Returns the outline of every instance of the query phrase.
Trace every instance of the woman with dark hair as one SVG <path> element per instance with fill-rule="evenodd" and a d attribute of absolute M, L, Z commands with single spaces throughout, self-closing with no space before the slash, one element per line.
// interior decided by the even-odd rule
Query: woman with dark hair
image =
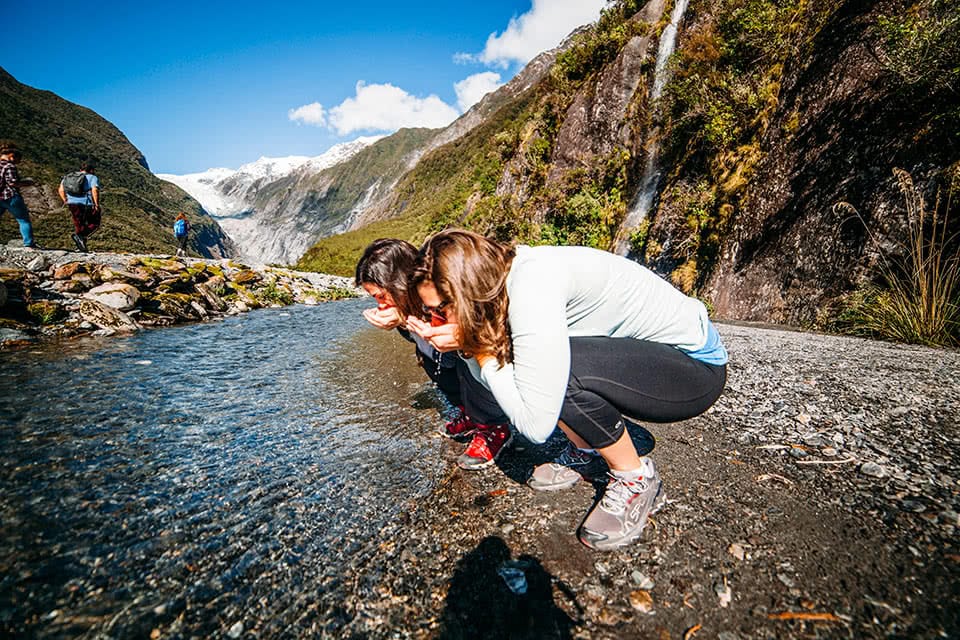
<path fill-rule="evenodd" d="M 469 231 L 447 230 L 427 239 L 420 252 L 412 281 L 425 309 L 442 308 L 458 329 L 457 334 L 444 333 L 412 318 L 407 326 L 441 351 L 457 349 L 467 357 L 472 373 L 488 387 L 517 430 L 533 442 L 544 443 L 558 425 L 571 443 L 557 461 L 537 467 L 528 483 L 537 490 L 555 490 L 572 486 L 581 478 L 578 472 L 599 455 L 609 465 L 610 477 L 603 497 L 586 517 L 579 532 L 580 541 L 595 549 L 615 549 L 639 539 L 647 519 L 664 501 L 659 473 L 650 457 L 640 457 L 624 426 L 623 415 L 649 422 L 673 422 L 693 417 L 709 409 L 725 386 L 727 353 L 701 302 L 684 294 L 638 263 L 594 248 L 566 246 L 507 246 Z"/>
<path fill-rule="evenodd" d="M 376 327 L 387 330 L 396 328 L 405 339 L 415 343 L 418 362 L 451 404 L 458 408 L 458 413 L 440 432 L 450 438 L 472 438 L 465 452 L 458 458 L 457 465 L 464 469 L 480 469 L 491 465 L 510 440 L 509 422 L 488 390 L 470 374 L 464 362 L 454 353 L 442 353 L 419 336 L 409 332 L 406 327 L 407 319 L 423 313 L 411 295 L 412 289 L 409 279 L 417 257 L 417 248 L 409 242 L 395 239 L 378 239 L 368 246 L 356 267 L 355 282 L 376 300 L 378 307 L 366 310 L 362 313 L 369 323 Z M 451 332 L 454 328 L 447 324 L 441 310 L 436 310 L 426 316 L 437 330 Z"/>

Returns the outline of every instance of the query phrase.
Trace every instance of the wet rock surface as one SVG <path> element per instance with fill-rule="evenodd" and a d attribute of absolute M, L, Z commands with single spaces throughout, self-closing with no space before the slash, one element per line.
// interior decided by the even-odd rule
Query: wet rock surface
<path fill-rule="evenodd" d="M 165 256 L 100 253 L 77 253 L 58 250 L 31 251 L 7 245 L 0 248 L 0 349 L 23 346 L 47 339 L 75 338 L 80 336 L 126 334 L 145 328 L 217 319 L 255 309 L 300 303 L 313 305 L 329 300 L 355 296 L 358 292 L 348 278 L 263 266 L 255 268 L 230 260 L 211 260 Z"/>
<path fill-rule="evenodd" d="M 727 390 L 708 414 L 676 425 L 645 425 L 657 442 L 652 455 L 659 464 L 669 504 L 652 519 L 639 543 L 617 552 L 596 553 L 579 544 L 575 531 L 603 488 L 585 481 L 562 493 L 536 493 L 523 484 L 533 466 L 548 459 L 563 446 L 556 437 L 542 448 L 518 439 L 491 470 L 469 473 L 454 469 L 415 511 L 382 532 L 380 554 L 368 561 L 345 605 L 344 632 L 360 637 L 523 638 L 821 638 L 956 637 L 960 632 L 960 549 L 957 545 L 959 476 L 960 353 L 849 338 L 722 324 L 721 331 L 732 355 Z M 630 430 L 639 447 L 649 448 L 649 434 L 637 424 Z M 511 586 L 521 568 L 527 591 L 519 593 Z M 451 443 L 445 452 L 450 465 L 463 446 Z"/>

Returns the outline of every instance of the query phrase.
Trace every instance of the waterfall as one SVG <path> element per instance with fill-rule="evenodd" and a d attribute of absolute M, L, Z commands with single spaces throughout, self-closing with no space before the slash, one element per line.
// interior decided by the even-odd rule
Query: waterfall
<path fill-rule="evenodd" d="M 647 158 L 638 193 L 621 226 L 615 246 L 615 252 L 620 255 L 627 255 L 630 249 L 629 233 L 640 224 L 650 211 L 657 195 L 661 172 L 658 162 L 659 150 L 659 126 L 654 125 L 646 138 Z M 671 13 L 670 23 L 665 28 L 660 37 L 652 87 L 649 98 L 649 103 L 652 109 L 656 109 L 658 101 L 669 76 L 668 61 L 674 50 L 679 23 L 688 5 L 688 0 L 676 0 Z"/>

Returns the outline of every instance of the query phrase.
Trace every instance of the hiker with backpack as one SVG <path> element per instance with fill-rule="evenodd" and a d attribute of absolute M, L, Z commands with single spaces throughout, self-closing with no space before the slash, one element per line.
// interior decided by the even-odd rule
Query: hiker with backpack
<path fill-rule="evenodd" d="M 86 239 L 98 229 L 101 223 L 101 215 L 99 181 L 98 177 L 94 175 L 95 165 L 93 161 L 88 159 L 81 163 L 81 169 L 67 174 L 62 179 L 58 190 L 61 200 L 70 210 L 75 230 L 72 238 L 80 252 L 88 252 Z"/>
<path fill-rule="evenodd" d="M 14 143 L 5 141 L 0 144 L 0 215 L 5 210 L 10 212 L 19 225 L 24 247 L 32 249 L 39 248 L 33 239 L 31 222 L 27 208 L 19 191 L 20 186 L 31 184 L 33 182 L 20 179 L 15 165 L 20 161 L 22 154 Z"/>
<path fill-rule="evenodd" d="M 184 212 L 180 212 L 176 218 L 173 225 L 173 233 L 178 243 L 177 256 L 187 256 L 187 244 L 190 228 L 190 224 Z"/>

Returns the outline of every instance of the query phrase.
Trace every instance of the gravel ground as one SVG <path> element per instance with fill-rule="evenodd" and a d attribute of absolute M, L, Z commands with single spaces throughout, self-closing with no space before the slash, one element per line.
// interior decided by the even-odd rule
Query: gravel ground
<path fill-rule="evenodd" d="M 652 519 L 639 543 L 618 552 L 593 552 L 577 542 L 576 529 L 603 487 L 584 481 L 566 492 L 537 493 L 524 486 L 532 467 L 560 451 L 559 438 L 540 448 L 519 438 L 491 470 L 466 473 L 451 464 L 464 445 L 450 443 L 448 455 L 451 471 L 435 492 L 382 532 L 381 549 L 352 577 L 340 621 L 326 628 L 337 636 L 415 638 L 720 638 L 960 638 L 960 580 L 958 438 L 960 352 L 724 323 L 719 327 L 731 354 L 728 387 L 718 403 L 703 416 L 678 424 L 633 426 L 631 432 L 640 447 L 653 449 L 670 503 Z"/>

